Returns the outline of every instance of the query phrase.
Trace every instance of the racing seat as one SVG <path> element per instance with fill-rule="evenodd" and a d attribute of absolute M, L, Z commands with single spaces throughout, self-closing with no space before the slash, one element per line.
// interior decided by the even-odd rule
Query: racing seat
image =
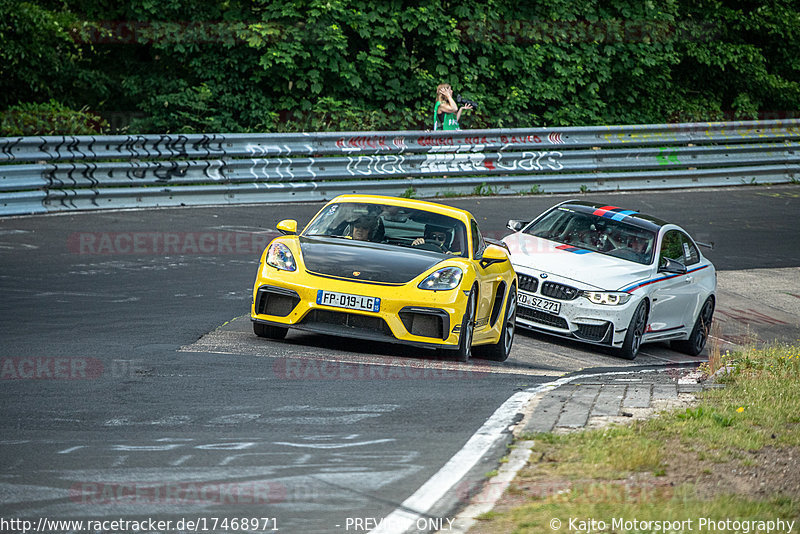
<path fill-rule="evenodd" d="M 451 243 L 448 251 L 454 254 L 458 255 L 462 255 L 466 250 L 466 242 L 464 232 L 462 228 L 458 228 L 455 232 Z"/>

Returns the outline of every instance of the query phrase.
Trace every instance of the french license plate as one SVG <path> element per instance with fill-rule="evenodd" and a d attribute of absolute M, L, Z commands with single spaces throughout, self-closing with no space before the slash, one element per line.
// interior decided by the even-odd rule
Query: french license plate
<path fill-rule="evenodd" d="M 560 303 L 537 297 L 531 294 L 520 291 L 517 296 L 518 304 L 524 306 L 544 311 L 549 313 L 556 314 L 560 313 Z"/>
<path fill-rule="evenodd" d="M 380 298 L 369 297 L 365 296 L 318 290 L 316 300 L 317 304 L 348 309 L 374 312 L 378 312 L 380 308 Z"/>

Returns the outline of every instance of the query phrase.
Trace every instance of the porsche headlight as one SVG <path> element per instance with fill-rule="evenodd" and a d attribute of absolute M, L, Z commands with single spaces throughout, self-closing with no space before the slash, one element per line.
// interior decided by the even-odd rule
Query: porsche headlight
<path fill-rule="evenodd" d="M 438 291 L 439 290 L 451 290 L 456 288 L 460 284 L 463 274 L 462 270 L 457 267 L 446 267 L 436 271 L 427 277 L 417 286 L 421 289 Z"/>
<path fill-rule="evenodd" d="M 296 271 L 296 263 L 290 249 L 285 245 L 281 243 L 273 243 L 268 250 L 266 260 L 266 264 L 276 268 L 276 269 L 288 271 Z"/>
<path fill-rule="evenodd" d="M 583 295 L 595 304 L 608 305 L 612 306 L 625 304 L 630 300 L 631 294 L 623 292 L 600 292 L 584 291 Z"/>

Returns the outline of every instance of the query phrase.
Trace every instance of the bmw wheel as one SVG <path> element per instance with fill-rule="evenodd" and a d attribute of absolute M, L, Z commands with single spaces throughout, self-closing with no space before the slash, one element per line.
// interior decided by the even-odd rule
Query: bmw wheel
<path fill-rule="evenodd" d="M 647 305 L 646 301 L 642 301 L 638 306 L 635 311 L 628 327 L 622 347 L 618 350 L 618 355 L 625 359 L 632 360 L 636 358 L 642 343 L 643 335 L 645 331 L 647 320 Z"/>
<path fill-rule="evenodd" d="M 516 289 L 512 287 L 507 298 L 507 303 L 504 318 L 504 322 L 500 337 L 496 344 L 476 347 L 475 356 L 499 362 L 505 361 L 509 356 L 514 337 L 517 306 L 517 300 Z"/>
<path fill-rule="evenodd" d="M 708 297 L 701 309 L 688 340 L 678 341 L 674 341 L 670 344 L 673 348 L 688 355 L 693 356 L 699 355 L 705 347 L 712 322 L 715 305 L 714 297 Z"/>
<path fill-rule="evenodd" d="M 279 340 L 285 338 L 288 328 L 284 328 L 256 322 L 253 323 L 253 329 L 255 334 L 260 337 Z"/>

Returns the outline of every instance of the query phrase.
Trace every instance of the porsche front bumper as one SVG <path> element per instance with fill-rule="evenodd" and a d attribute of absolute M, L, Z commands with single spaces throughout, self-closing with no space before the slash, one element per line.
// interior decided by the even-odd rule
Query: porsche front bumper
<path fill-rule="evenodd" d="M 305 274 L 300 284 L 297 274 L 278 271 L 268 278 L 259 277 L 254 287 L 251 320 L 255 322 L 331 335 L 387 342 L 400 343 L 430 348 L 458 348 L 461 322 L 467 302 L 467 295 L 458 288 L 447 291 L 434 291 L 418 289 L 415 284 L 391 285 L 352 281 Z M 319 303 L 318 295 L 320 290 L 380 299 L 378 312 L 349 309 Z"/>

